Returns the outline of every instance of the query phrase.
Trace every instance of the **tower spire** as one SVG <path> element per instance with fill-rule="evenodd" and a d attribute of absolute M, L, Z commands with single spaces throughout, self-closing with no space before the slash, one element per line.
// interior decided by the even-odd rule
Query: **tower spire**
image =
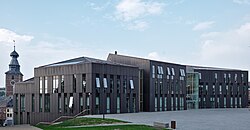
<path fill-rule="evenodd" d="M 14 46 L 14 52 L 15 50 L 15 40 L 13 40 Z"/>

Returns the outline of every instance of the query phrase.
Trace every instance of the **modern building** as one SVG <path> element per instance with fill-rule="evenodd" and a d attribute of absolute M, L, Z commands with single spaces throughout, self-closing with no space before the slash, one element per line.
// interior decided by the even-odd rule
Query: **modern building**
<path fill-rule="evenodd" d="M 134 57 L 129 56 L 119 55 L 117 53 L 113 54 L 109 54 L 107 60 L 109 61 L 136 66 L 140 68 L 141 74 L 140 79 L 142 79 L 139 83 L 144 85 L 141 87 L 140 96 L 141 94 L 140 103 L 141 111 L 146 111 L 150 112 L 157 111 L 164 111 L 183 110 L 187 110 L 186 101 L 186 70 L 186 66 L 184 65 L 170 63 L 153 60 Z"/>
<path fill-rule="evenodd" d="M 23 81 L 23 75 L 20 71 L 20 67 L 19 63 L 17 59 L 19 56 L 19 55 L 15 50 L 15 45 L 14 47 L 14 51 L 12 52 L 11 52 L 10 56 L 12 57 L 11 61 L 9 65 L 9 70 L 5 73 L 6 77 L 6 90 L 5 88 L 6 92 L 6 96 L 12 96 L 13 94 L 13 87 L 14 87 L 16 82 L 20 82 Z"/>
<path fill-rule="evenodd" d="M 14 108 L 15 124 L 36 124 L 40 122 L 51 122 L 61 116 L 74 116 L 85 110 L 89 110 L 89 114 L 127 113 L 139 112 L 139 68 L 134 66 L 117 63 L 109 61 L 100 60 L 86 57 L 72 59 L 35 68 L 34 73 L 34 78 L 16 84 L 14 99 Z"/>
<path fill-rule="evenodd" d="M 248 106 L 248 71 L 241 70 L 227 69 L 207 67 L 187 66 L 187 105 L 189 109 L 206 108 L 244 108 Z"/>
<path fill-rule="evenodd" d="M 34 77 L 30 79 L 15 84 L 13 99 L 15 124 L 36 124 L 40 122 L 51 122 L 63 116 L 74 116 L 84 111 L 88 114 L 129 113 L 143 111 L 151 112 L 158 111 L 173 111 L 191 109 L 216 108 L 242 108 L 247 107 L 248 101 L 248 71 L 231 69 L 226 69 L 207 67 L 190 66 L 153 60 L 129 56 L 115 54 L 109 54 L 107 61 L 85 57 L 81 57 L 38 67 L 34 69 Z M 19 72 L 20 78 L 22 76 Z"/>

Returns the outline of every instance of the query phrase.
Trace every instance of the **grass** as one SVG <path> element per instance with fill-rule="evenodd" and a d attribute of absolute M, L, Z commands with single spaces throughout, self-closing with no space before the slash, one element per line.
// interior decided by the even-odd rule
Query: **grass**
<path fill-rule="evenodd" d="M 162 130 L 160 129 L 158 129 L 150 126 L 142 125 L 116 125 L 114 126 L 102 126 L 86 127 L 72 128 L 58 127 L 52 126 L 42 127 L 38 127 L 44 130 Z M 165 130 L 165 129 L 161 129 L 163 130 Z"/>
<path fill-rule="evenodd" d="M 127 122 L 113 119 L 104 119 L 104 120 L 100 118 L 77 118 L 69 120 L 63 122 L 63 123 L 52 125 L 36 125 L 36 127 L 38 127 L 44 130 L 160 130 L 155 128 L 154 128 L 150 126 L 142 125 L 127 125 L 125 124 L 129 122 Z M 124 123 L 124 125 L 105 126 L 101 126 L 85 127 L 72 128 L 72 126 L 83 126 L 89 125 L 106 124 L 115 124 L 117 123 Z M 71 125 L 71 128 L 68 127 L 70 127 Z"/>

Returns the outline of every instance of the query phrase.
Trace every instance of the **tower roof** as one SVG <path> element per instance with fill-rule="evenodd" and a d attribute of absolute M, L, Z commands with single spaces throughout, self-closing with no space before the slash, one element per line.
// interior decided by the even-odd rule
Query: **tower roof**
<path fill-rule="evenodd" d="M 15 50 L 14 48 L 14 51 L 10 53 L 11 58 L 12 57 L 17 57 L 15 58 L 19 57 L 19 55 Z"/>
<path fill-rule="evenodd" d="M 19 55 L 16 51 L 15 49 L 15 45 L 14 48 L 13 52 L 10 53 L 10 55 L 12 58 L 9 65 L 9 70 L 4 74 L 18 74 L 22 75 L 22 73 L 20 71 L 20 67 L 17 57 L 18 59 Z"/>

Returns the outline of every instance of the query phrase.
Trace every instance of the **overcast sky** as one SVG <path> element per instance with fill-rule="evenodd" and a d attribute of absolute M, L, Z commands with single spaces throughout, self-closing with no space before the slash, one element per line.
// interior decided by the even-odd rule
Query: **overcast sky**
<path fill-rule="evenodd" d="M 68 1 L 56 0 L 44 0 L 40 1 L 28 0 L 1 0 L 0 6 L 0 86 L 5 86 L 5 73 L 8 69 L 8 65 L 11 59 L 9 55 L 13 50 L 13 40 L 16 40 L 16 49 L 20 56 L 19 61 L 25 79 L 33 77 L 34 68 L 43 65 L 72 58 L 84 56 L 102 59 L 106 59 L 108 53 L 113 53 L 116 49 L 119 54 L 123 54 L 185 64 L 211 66 L 226 68 L 231 68 L 249 70 L 250 66 L 250 0 L 182 0 L 81 0 Z"/>

